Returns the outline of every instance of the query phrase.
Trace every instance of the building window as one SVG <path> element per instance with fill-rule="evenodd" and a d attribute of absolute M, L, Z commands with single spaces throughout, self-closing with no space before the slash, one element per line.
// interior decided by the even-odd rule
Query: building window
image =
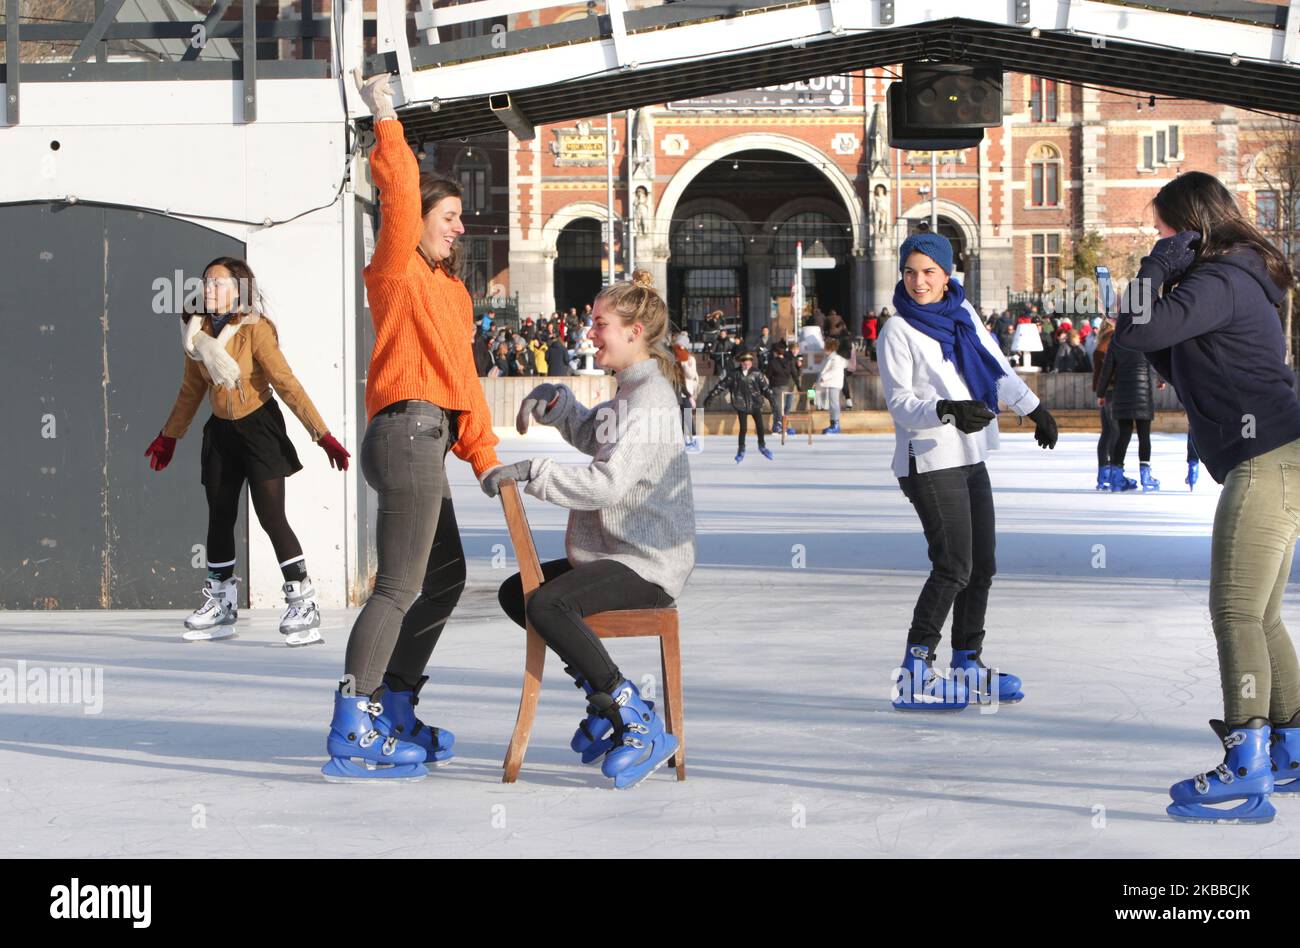
<path fill-rule="evenodd" d="M 1043 291 L 1048 280 L 1061 278 L 1061 238 L 1059 234 L 1034 234 L 1031 238 L 1031 262 L 1033 290 L 1039 293 Z"/>
<path fill-rule="evenodd" d="M 458 159 L 455 166 L 455 180 L 459 183 L 462 193 L 462 212 L 467 215 L 490 212 L 490 165 L 486 156 L 480 149 L 467 149 Z"/>
<path fill-rule="evenodd" d="M 701 212 L 678 224 L 673 231 L 671 241 L 672 262 L 689 267 L 722 268 L 738 267 L 743 266 L 744 242 L 739 229 L 735 223 L 714 212 Z"/>
<path fill-rule="evenodd" d="M 1262 230 L 1270 231 L 1277 230 L 1279 226 L 1278 207 L 1278 192 L 1270 190 L 1256 192 L 1255 196 L 1256 218 L 1256 224 Z"/>
<path fill-rule="evenodd" d="M 461 252 L 461 278 L 471 297 L 482 298 L 487 296 L 491 267 L 491 239 L 487 237 L 461 237 L 459 241 Z"/>
<path fill-rule="evenodd" d="M 1153 170 L 1183 159 L 1178 125 L 1172 125 L 1154 130 L 1142 136 L 1142 162 L 1141 167 L 1145 170 Z"/>
<path fill-rule="evenodd" d="M 1056 207 L 1061 205 L 1061 153 L 1055 146 L 1045 143 L 1039 143 L 1029 150 L 1030 194 L 1030 207 Z"/>
<path fill-rule="evenodd" d="M 1058 86 L 1056 80 L 1035 77 L 1030 77 L 1030 116 L 1032 122 L 1055 122 L 1058 118 Z"/>

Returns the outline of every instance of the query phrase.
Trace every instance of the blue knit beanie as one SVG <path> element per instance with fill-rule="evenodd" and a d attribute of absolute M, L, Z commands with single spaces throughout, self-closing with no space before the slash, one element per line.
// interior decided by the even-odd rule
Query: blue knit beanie
<path fill-rule="evenodd" d="M 942 268 L 947 275 L 951 275 L 953 270 L 953 256 L 951 243 L 947 237 L 931 232 L 921 232 L 910 236 L 905 240 L 900 249 L 899 264 L 901 273 L 908 257 L 914 252 L 919 252 L 929 257 Z"/>

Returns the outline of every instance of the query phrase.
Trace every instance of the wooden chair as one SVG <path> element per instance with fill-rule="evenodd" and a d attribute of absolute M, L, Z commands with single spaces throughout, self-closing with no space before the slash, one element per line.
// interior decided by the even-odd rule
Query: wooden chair
<path fill-rule="evenodd" d="M 813 442 L 813 416 L 811 411 L 803 412 L 793 411 L 786 414 L 781 430 L 781 444 L 784 445 L 786 438 L 786 425 L 793 427 L 798 423 L 801 422 L 806 423 L 808 442 L 811 446 Z"/>
<path fill-rule="evenodd" d="M 608 611 L 587 616 L 583 619 L 601 639 L 610 638 L 656 636 L 660 642 L 662 697 L 658 710 L 663 714 L 666 730 L 678 738 L 679 746 L 669 764 L 675 766 L 679 782 L 685 779 L 685 747 L 678 611 L 674 608 Z M 529 621 L 526 628 L 526 651 L 524 679 L 517 720 L 504 762 L 503 783 L 515 783 L 523 762 L 535 717 L 546 655 L 546 645 Z M 512 543 L 520 569 L 525 605 L 542 582 L 542 570 L 517 484 L 509 480 L 502 482 L 500 494 Z"/>

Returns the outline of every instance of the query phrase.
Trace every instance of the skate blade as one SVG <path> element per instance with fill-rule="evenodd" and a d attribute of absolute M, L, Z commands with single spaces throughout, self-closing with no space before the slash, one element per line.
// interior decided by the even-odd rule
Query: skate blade
<path fill-rule="evenodd" d="M 288 633 L 285 639 L 285 645 L 290 648 L 294 648 L 303 647 L 316 644 L 324 644 L 326 640 L 318 633 L 303 640 L 295 640 L 295 636 L 301 635 L 301 633 Z"/>
<path fill-rule="evenodd" d="M 613 789 L 620 791 L 632 789 L 646 780 L 654 773 L 663 768 L 679 749 L 680 745 L 674 736 L 671 746 L 660 760 L 630 782 L 620 785 L 616 776 Z M 665 735 L 671 737 L 673 735 Z"/>
<path fill-rule="evenodd" d="M 914 695 L 910 701 L 895 700 L 891 702 L 893 708 L 897 711 L 907 712 L 914 711 L 941 712 L 958 712 L 965 709 L 971 702 L 969 698 L 965 701 L 948 701 L 939 696 L 923 695 Z"/>
<path fill-rule="evenodd" d="M 204 630 L 189 630 L 181 635 L 182 642 L 195 642 L 218 641 L 237 638 L 239 634 L 232 629 L 213 634 Z"/>
<path fill-rule="evenodd" d="M 1217 809 L 1208 805 L 1192 803 L 1184 804 L 1170 804 L 1165 811 L 1175 821 L 1189 823 L 1232 824 L 1240 823 L 1246 824 L 1269 823 L 1275 818 L 1276 811 L 1266 796 L 1260 796 L 1254 799 L 1247 800 L 1235 807 L 1228 809 Z"/>
<path fill-rule="evenodd" d="M 348 758 L 332 758 L 320 769 L 324 781 L 332 783 L 388 782 L 417 782 L 428 777 L 428 770 L 421 764 L 398 764 L 375 767 L 371 767 Z"/>

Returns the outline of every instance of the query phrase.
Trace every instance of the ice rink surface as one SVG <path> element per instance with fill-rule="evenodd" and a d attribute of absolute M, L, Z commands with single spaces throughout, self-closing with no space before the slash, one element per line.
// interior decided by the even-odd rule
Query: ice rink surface
<path fill-rule="evenodd" d="M 1195 492 L 1186 489 L 1183 436 L 1155 435 L 1154 469 L 1165 490 L 1152 494 L 1096 495 L 1094 435 L 1063 435 L 1056 452 L 1043 452 L 1015 425 L 989 463 L 998 515 L 998 566 L 987 624 L 986 661 L 1024 677 L 1025 702 L 986 714 L 906 715 L 889 707 L 890 672 L 900 659 L 912 608 L 928 568 L 920 525 L 889 471 L 893 436 L 792 439 L 769 463 L 754 448 L 738 467 L 732 437 L 712 437 L 691 461 L 700 538 L 698 566 L 681 600 L 688 779 L 679 785 L 665 768 L 631 791 L 613 792 L 567 748 L 585 703 L 552 655 L 530 749 L 518 784 L 502 785 L 500 766 L 519 700 L 524 636 L 498 610 L 495 589 L 514 569 L 500 506 L 480 493 L 466 464 L 448 459 L 469 564 L 469 586 L 435 653 L 419 714 L 457 733 L 456 760 L 415 784 L 338 786 L 320 779 L 331 700 L 355 611 L 326 610 L 324 646 L 287 650 L 270 609 L 241 614 L 238 639 L 183 645 L 180 612 L 0 613 L 0 667 L 92 666 L 103 671 L 102 711 L 67 705 L 0 704 L 0 818 L 11 857 L 512 856 L 1224 857 L 1300 855 L 1300 799 L 1276 799 L 1278 818 L 1266 826 L 1182 826 L 1163 815 L 1170 783 L 1217 765 L 1223 754 L 1205 721 L 1221 714 L 1216 654 L 1207 611 L 1210 529 L 1219 488 L 1204 471 Z M 542 558 L 562 557 L 565 512 L 526 499 Z M 611 648 L 624 673 L 638 682 L 658 668 L 654 642 L 622 640 Z M 505 462 L 541 453 L 579 461 L 563 444 L 529 438 L 502 444 Z"/>

